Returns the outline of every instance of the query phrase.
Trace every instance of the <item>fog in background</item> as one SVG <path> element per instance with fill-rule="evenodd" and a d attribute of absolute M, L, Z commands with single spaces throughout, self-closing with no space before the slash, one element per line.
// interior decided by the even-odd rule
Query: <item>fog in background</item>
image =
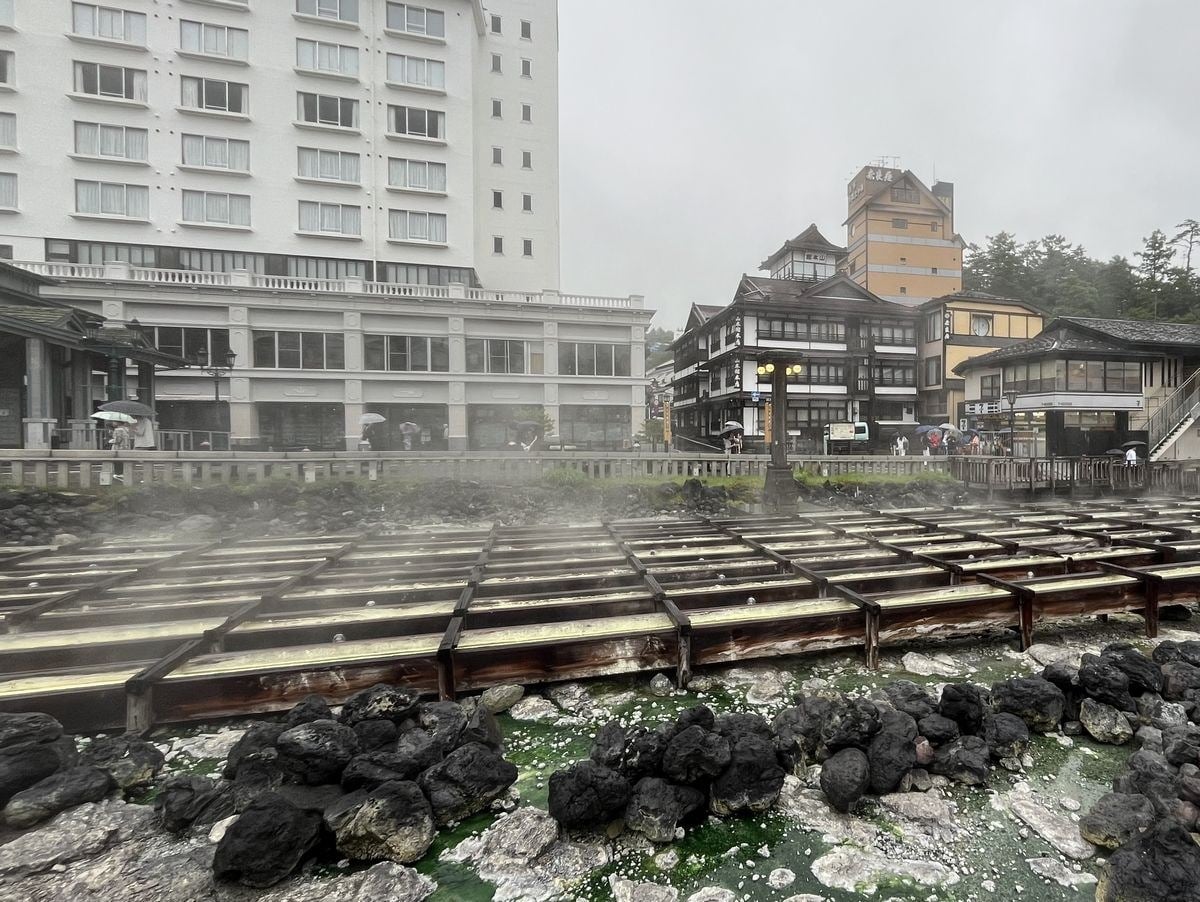
<path fill-rule="evenodd" d="M 1200 71 L 1197 66 L 1200 3 L 1195 0 L 944 0 L 913 2 L 774 0 L 607 0 L 560 0 L 563 290 L 616 295 L 645 294 L 659 326 L 680 328 L 692 302 L 723 304 L 730 300 L 738 278 L 814 220 L 832 242 L 845 244 L 846 182 L 861 166 L 883 155 L 895 156 L 929 185 L 938 178 L 956 184 L 956 228 L 968 243 L 1005 229 L 1024 241 L 1059 232 L 1097 257 L 1134 254 L 1150 231 L 1200 216 Z"/>

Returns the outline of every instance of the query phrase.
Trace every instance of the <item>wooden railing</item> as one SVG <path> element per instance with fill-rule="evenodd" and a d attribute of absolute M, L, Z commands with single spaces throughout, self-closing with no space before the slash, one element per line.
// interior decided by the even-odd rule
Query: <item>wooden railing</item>
<path fill-rule="evenodd" d="M 1102 457 L 1013 458 L 1003 457 L 956 456 L 949 458 L 951 474 L 972 488 L 986 488 L 990 493 L 1003 490 L 1035 493 L 1042 491 L 1108 491 L 1180 494 L 1200 492 L 1200 461 L 1141 462 L 1135 466 L 1126 466 L 1123 459 L 1114 455 Z"/>
<path fill-rule="evenodd" d="M 150 483 L 241 483 L 278 479 L 312 482 L 339 479 L 391 479 L 414 480 L 457 479 L 515 483 L 538 481 L 559 470 L 574 471 L 587 478 L 615 479 L 734 476 L 763 477 L 770 462 L 768 455 L 548 452 L 538 455 L 491 455 L 474 452 L 453 453 L 319 452 L 104 452 L 59 450 L 42 453 L 0 449 L 0 486 L 34 486 L 59 489 Z M 857 473 L 908 476 L 948 468 L 946 457 L 791 457 L 791 465 L 825 477 Z"/>

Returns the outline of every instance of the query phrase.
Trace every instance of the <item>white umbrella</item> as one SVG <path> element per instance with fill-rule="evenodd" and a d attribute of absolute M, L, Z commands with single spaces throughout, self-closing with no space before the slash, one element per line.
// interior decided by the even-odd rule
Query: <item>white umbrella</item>
<path fill-rule="evenodd" d="M 398 429 L 402 435 L 411 435 L 419 433 L 422 431 L 420 425 L 407 421 L 398 425 Z"/>
<path fill-rule="evenodd" d="M 91 417 L 102 421 L 111 422 L 117 422 L 129 424 L 135 423 L 136 419 L 128 414 L 115 411 L 105 411 L 101 410 L 91 415 Z"/>
<path fill-rule="evenodd" d="M 744 425 L 735 421 L 727 421 L 718 434 L 723 434 L 734 431 L 744 431 Z"/>
<path fill-rule="evenodd" d="M 372 425 L 387 422 L 385 417 L 377 413 L 367 413 L 360 416 L 360 426 Z"/>

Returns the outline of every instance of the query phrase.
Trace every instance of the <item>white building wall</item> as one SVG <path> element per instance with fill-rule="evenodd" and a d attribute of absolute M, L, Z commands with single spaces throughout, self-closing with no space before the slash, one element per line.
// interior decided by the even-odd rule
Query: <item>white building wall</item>
<path fill-rule="evenodd" d="M 558 288 L 557 6 L 555 0 L 493 0 L 487 13 L 468 0 L 420 0 L 427 7 L 445 11 L 445 40 L 420 39 L 385 30 L 386 0 L 361 0 L 357 26 L 294 15 L 295 0 L 248 0 L 245 10 L 229 0 L 104 0 L 104 5 L 147 14 L 147 45 L 142 48 L 72 37 L 71 0 L 17 0 L 13 31 L 0 31 L 0 45 L 15 53 L 14 91 L 0 90 L 0 111 L 17 114 L 17 151 L 0 153 L 0 171 L 19 175 L 19 213 L 0 213 L 0 244 L 13 245 L 15 259 L 43 260 L 45 238 L 49 238 L 476 268 L 486 288 Z M 75 216 L 75 179 L 148 185 L 150 190 L 149 221 L 136 222 Z M 149 130 L 149 162 L 142 164 L 77 159 L 73 157 L 75 121 L 132 126 Z M 146 103 L 79 98 L 74 92 L 73 62 L 77 60 L 146 70 L 149 82 Z M 200 227 L 180 224 L 184 188 L 251 195 L 251 230 Z M 250 175 L 180 170 L 182 133 L 250 140 Z M 247 64 L 180 54 L 180 19 L 247 29 L 250 49 Z M 244 116 L 180 111 L 181 76 L 198 76 L 249 84 L 248 114 Z M 296 181 L 298 146 L 357 152 L 361 157 L 361 185 L 313 184 Z M 362 234 L 353 239 L 297 235 L 300 199 L 361 206 Z M 359 77 L 300 74 L 295 69 L 298 37 L 359 47 Z M 298 90 L 358 99 L 359 127 L 354 130 L 296 126 Z M 388 190 L 389 156 L 447 163 L 446 196 Z M 388 210 L 408 209 L 447 214 L 446 247 L 388 241 Z M 389 51 L 445 61 L 446 89 L 441 93 L 386 84 L 386 62 Z M 445 112 L 445 141 L 388 138 L 387 105 L 403 104 Z M 502 77 L 489 75 L 491 52 L 498 46 L 507 66 Z M 504 146 L 506 163 L 499 174 L 490 171 L 492 145 Z M 505 211 L 492 214 L 492 185 L 505 191 Z M 491 96 L 505 99 L 505 119 L 491 120 Z M 491 234 L 504 234 L 506 254 L 493 256 Z M 487 33 L 491 13 L 502 16 L 503 35 Z M 532 123 L 521 123 L 521 103 L 532 104 Z M 533 213 L 521 213 L 523 193 L 533 195 Z M 531 78 L 522 78 L 520 58 L 531 58 Z M 521 151 L 532 152 L 533 168 L 521 169 Z M 531 39 L 520 38 L 520 20 L 531 22 Z M 534 241 L 532 257 L 521 255 L 523 238 Z"/>

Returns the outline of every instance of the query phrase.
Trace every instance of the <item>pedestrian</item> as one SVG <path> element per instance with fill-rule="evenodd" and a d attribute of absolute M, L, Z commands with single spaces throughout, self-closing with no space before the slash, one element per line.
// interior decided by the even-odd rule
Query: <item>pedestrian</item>
<path fill-rule="evenodd" d="M 133 430 L 133 446 L 134 450 L 149 451 L 157 450 L 157 444 L 156 433 L 153 421 L 150 417 L 140 416 L 135 418 Z"/>
<path fill-rule="evenodd" d="M 1135 447 L 1129 447 L 1125 453 L 1125 467 L 1134 467 L 1138 466 L 1139 462 L 1138 456 Z"/>
<path fill-rule="evenodd" d="M 133 440 L 129 429 L 122 423 L 118 422 L 113 428 L 109 443 L 114 451 L 123 451 L 130 450 L 133 446 Z"/>

